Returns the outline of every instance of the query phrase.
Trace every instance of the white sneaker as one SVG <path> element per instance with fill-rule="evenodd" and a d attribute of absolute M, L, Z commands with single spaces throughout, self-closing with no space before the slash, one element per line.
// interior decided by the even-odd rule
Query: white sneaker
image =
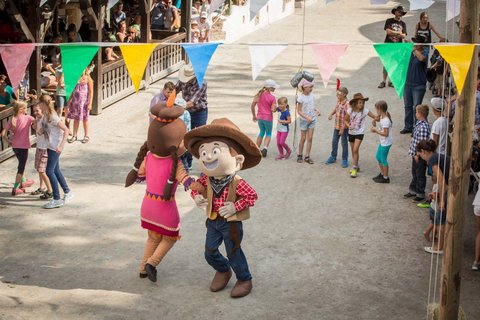
<path fill-rule="evenodd" d="M 472 270 L 475 271 L 479 271 L 480 269 L 480 263 L 476 261 L 475 260 L 472 266 Z"/>
<path fill-rule="evenodd" d="M 441 254 L 443 254 L 443 250 L 435 250 L 431 247 L 424 247 L 424 251 L 428 253 L 435 254 L 443 255 Z"/>
<path fill-rule="evenodd" d="M 64 194 L 63 201 L 66 202 L 67 200 L 71 200 L 73 197 L 74 196 L 72 192 L 70 190 L 69 192 Z"/>
<path fill-rule="evenodd" d="M 64 201 L 60 199 L 59 200 L 55 200 L 53 199 L 51 200 L 43 206 L 43 208 L 48 209 L 58 208 L 64 205 Z"/>

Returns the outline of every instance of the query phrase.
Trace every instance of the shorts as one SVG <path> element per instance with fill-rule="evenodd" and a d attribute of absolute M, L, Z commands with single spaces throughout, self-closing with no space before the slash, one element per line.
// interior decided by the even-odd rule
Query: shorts
<path fill-rule="evenodd" d="M 262 138 L 265 136 L 267 137 L 271 137 L 273 125 L 273 122 L 271 121 L 264 120 L 258 119 L 257 121 L 260 131 L 259 135 L 258 136 Z"/>
<path fill-rule="evenodd" d="M 474 215 L 478 217 L 480 217 L 480 205 L 474 205 Z"/>
<path fill-rule="evenodd" d="M 354 142 L 356 140 L 363 140 L 364 136 L 364 134 L 359 134 L 355 135 L 353 134 L 349 134 L 348 138 L 349 142 Z"/>
<path fill-rule="evenodd" d="M 441 211 L 437 210 L 437 212 L 432 208 L 430 207 L 429 212 L 430 220 L 432 224 L 439 225 L 444 225 L 446 222 L 446 210 Z"/>
<path fill-rule="evenodd" d="M 311 122 L 309 122 L 301 118 L 299 119 L 300 129 L 302 131 L 306 131 L 309 129 L 314 129 L 316 125 L 317 119 L 315 116 Z"/>
<path fill-rule="evenodd" d="M 28 149 L 18 148 L 12 148 L 13 151 L 18 161 L 17 174 L 23 174 L 25 170 L 26 163 L 28 158 Z"/>
<path fill-rule="evenodd" d="M 63 112 L 63 110 L 66 104 L 66 96 L 57 95 L 55 99 L 56 103 L 56 105 L 55 107 L 58 115 L 59 114 L 61 116 Z"/>
<path fill-rule="evenodd" d="M 46 169 L 48 157 L 47 149 L 38 149 L 37 147 L 35 157 L 35 169 L 36 169 L 38 173 L 45 173 L 46 171 Z"/>
<path fill-rule="evenodd" d="M 388 167 L 388 163 L 387 159 L 391 145 L 387 146 L 385 146 L 379 145 L 377 150 L 376 157 L 377 162 L 381 165 L 385 167 Z"/>

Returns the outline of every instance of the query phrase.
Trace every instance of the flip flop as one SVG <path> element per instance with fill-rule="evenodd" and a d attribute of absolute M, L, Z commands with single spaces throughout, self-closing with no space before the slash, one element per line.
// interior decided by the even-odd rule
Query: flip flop
<path fill-rule="evenodd" d="M 75 136 L 70 137 L 72 138 L 67 139 L 68 143 L 72 143 L 76 141 L 77 141 L 77 137 Z"/>
<path fill-rule="evenodd" d="M 89 140 L 89 136 L 85 136 L 81 142 L 83 143 L 87 143 Z"/>

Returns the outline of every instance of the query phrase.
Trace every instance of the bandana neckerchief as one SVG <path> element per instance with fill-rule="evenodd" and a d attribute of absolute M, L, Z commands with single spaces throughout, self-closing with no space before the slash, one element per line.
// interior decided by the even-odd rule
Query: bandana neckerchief
<path fill-rule="evenodd" d="M 219 198 L 222 194 L 228 184 L 234 179 L 235 175 L 235 173 L 222 179 L 217 180 L 213 177 L 209 177 L 209 181 L 214 193 L 215 197 Z"/>

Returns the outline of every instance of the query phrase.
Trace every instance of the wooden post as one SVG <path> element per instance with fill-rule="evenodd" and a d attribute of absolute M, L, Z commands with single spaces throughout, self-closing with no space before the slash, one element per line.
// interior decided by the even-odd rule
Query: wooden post
<path fill-rule="evenodd" d="M 442 266 L 439 319 L 444 320 L 457 319 L 460 303 L 461 272 L 462 266 L 463 237 L 465 205 L 465 201 L 468 191 L 474 123 L 475 103 L 478 57 L 478 51 L 475 47 L 469 72 L 462 93 L 457 100 L 455 115 L 450 174 L 448 193 L 447 218 L 446 223 L 444 253 Z M 478 10 L 479 6 L 476 0 L 462 0 L 460 18 L 460 43 L 478 43 Z"/>
<path fill-rule="evenodd" d="M 94 82 L 94 89 L 91 114 L 96 116 L 102 112 L 103 87 L 102 89 L 103 79 L 103 74 L 102 53 L 103 47 L 100 47 L 96 55 L 93 60 L 95 64 L 95 68 L 92 73 L 92 78 Z M 92 36 L 92 42 L 102 42 L 102 31 L 103 23 L 105 15 L 105 1 L 101 0 L 91 0 L 91 7 L 96 14 L 97 14 L 96 19 L 89 19 L 89 23 Z M 92 23 L 95 21 L 97 21 L 96 25 Z"/>
<path fill-rule="evenodd" d="M 185 28 L 186 36 L 186 40 L 187 42 L 191 42 L 191 28 L 190 23 L 191 19 L 191 15 L 192 7 L 191 9 L 192 1 L 190 0 L 181 0 L 181 27 Z"/>

